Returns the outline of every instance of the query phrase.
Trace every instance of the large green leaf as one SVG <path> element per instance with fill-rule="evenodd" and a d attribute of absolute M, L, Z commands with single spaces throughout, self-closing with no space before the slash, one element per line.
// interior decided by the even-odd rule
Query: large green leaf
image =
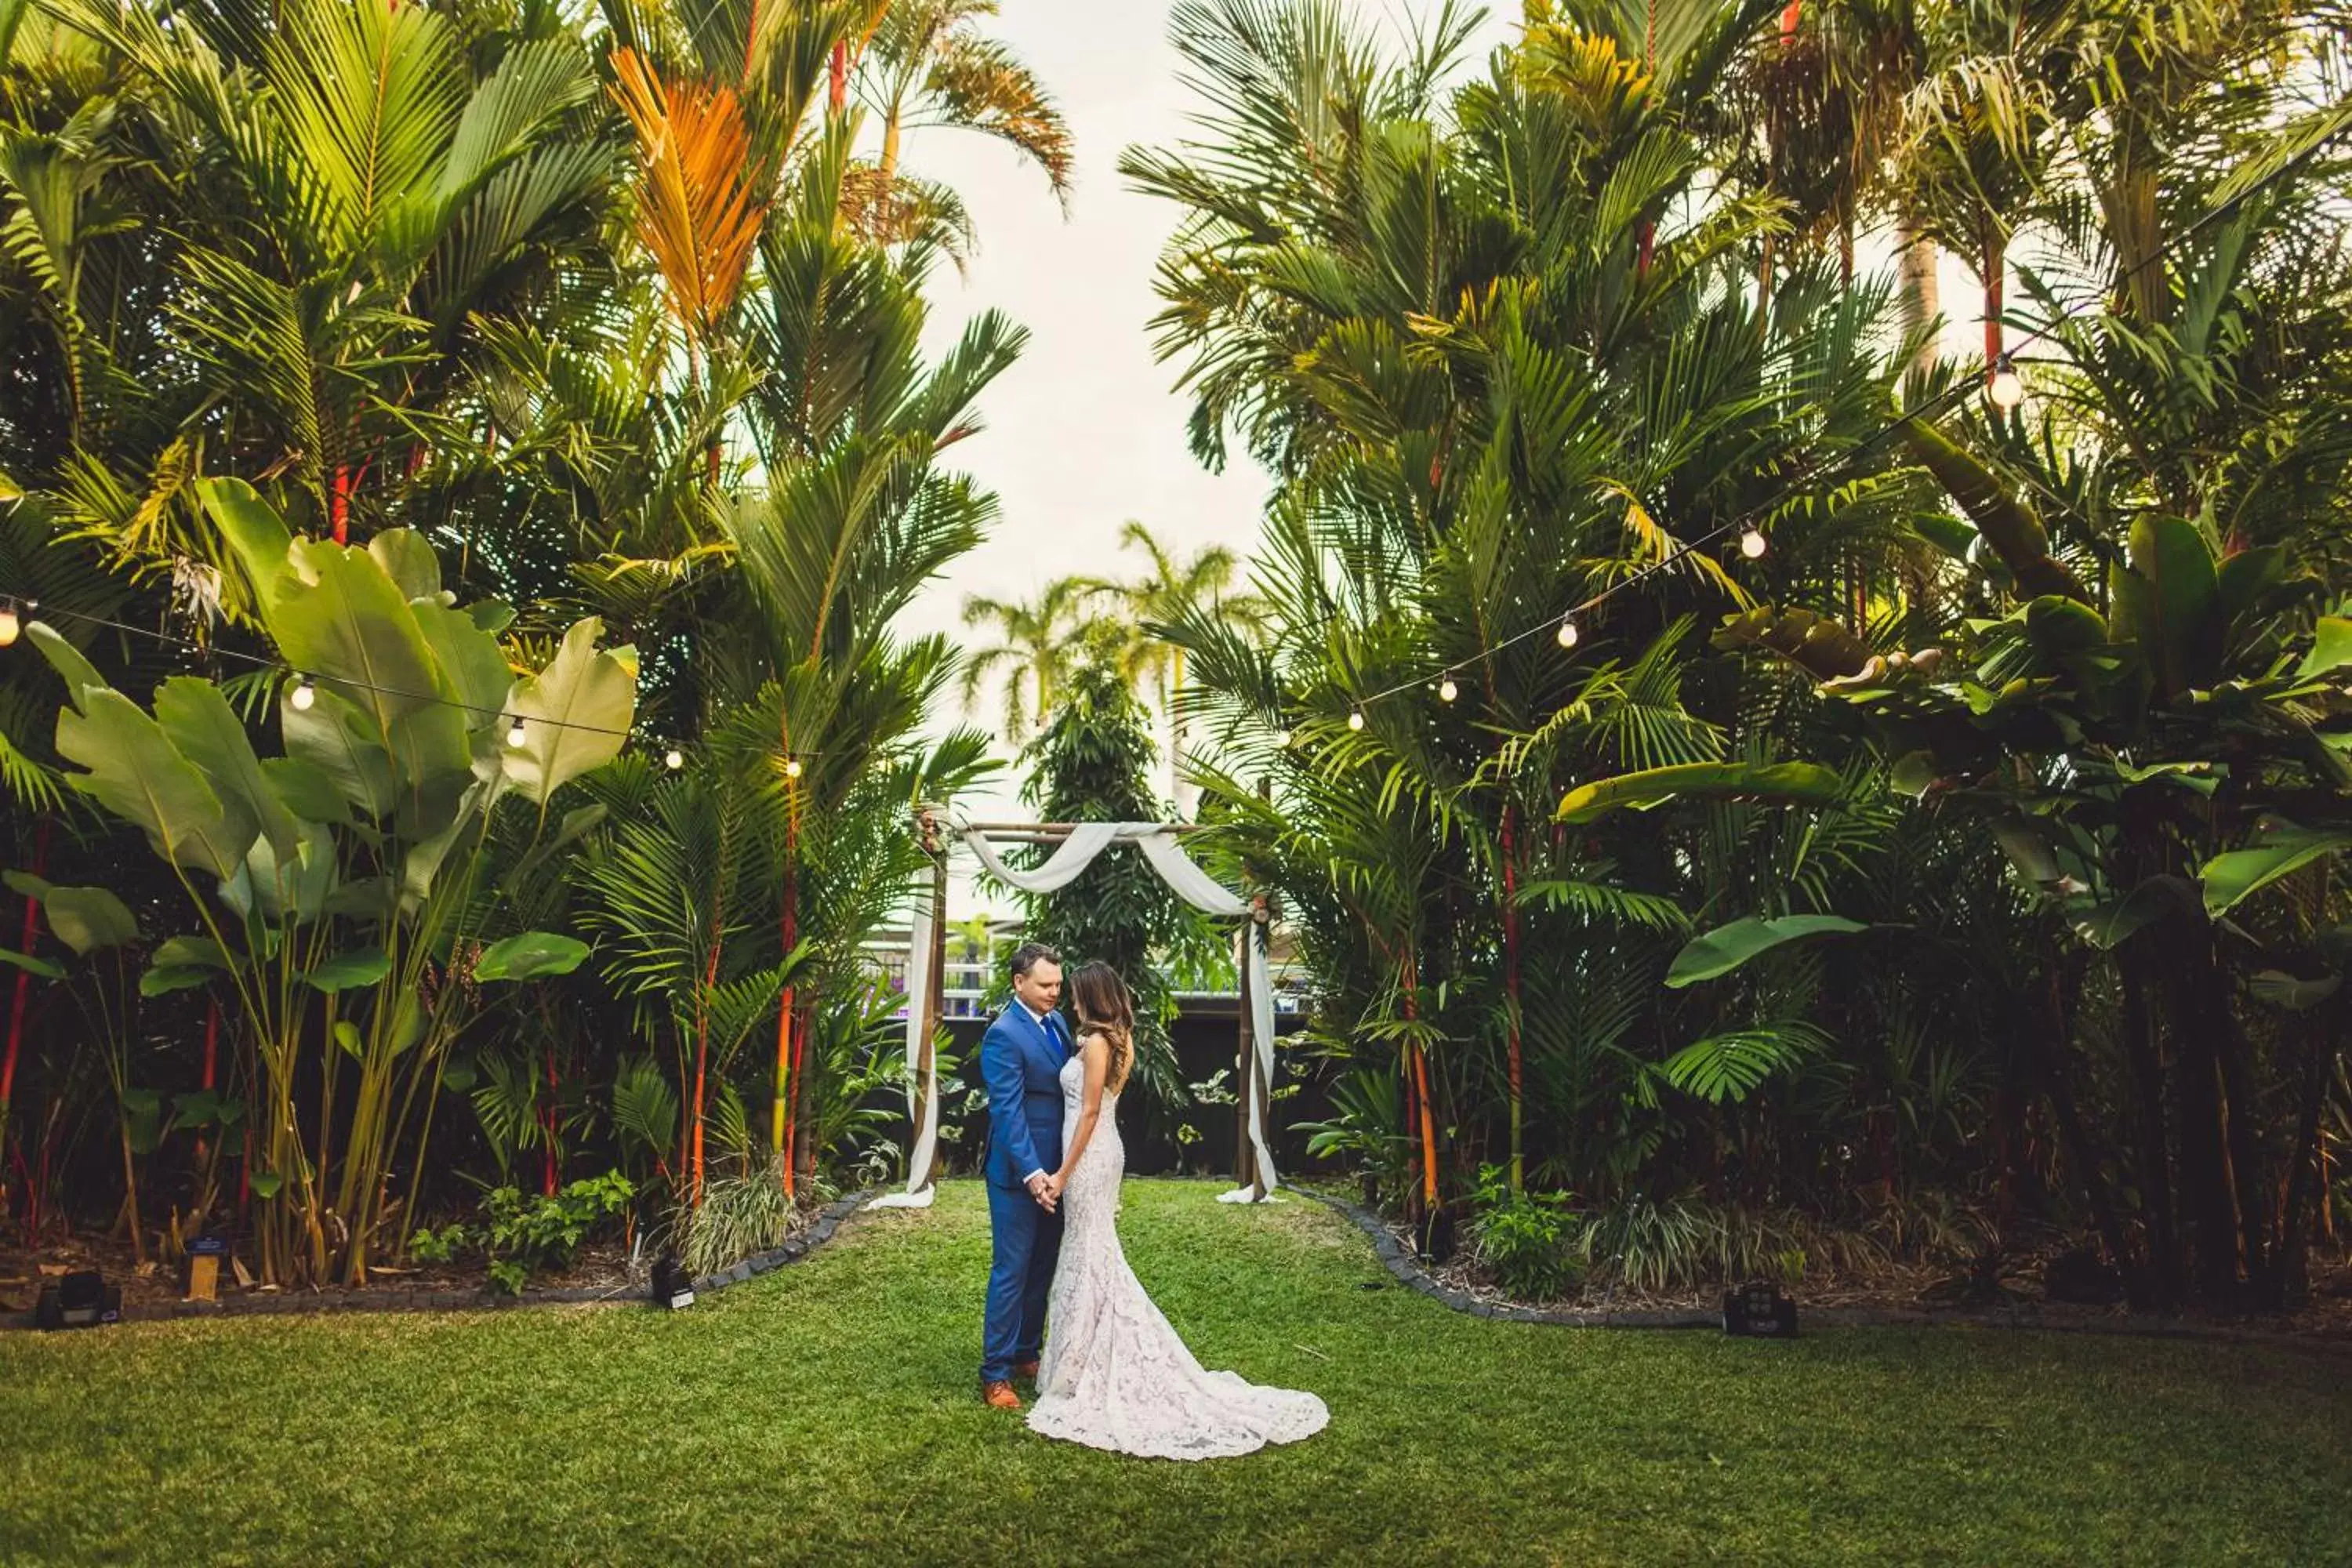
<path fill-rule="evenodd" d="M 441 574 L 435 552 L 422 535 L 410 529 L 386 529 L 368 540 L 367 550 L 403 596 L 413 604 L 421 598 L 436 602 L 441 592 Z"/>
<path fill-rule="evenodd" d="M 176 967 L 190 966 L 226 969 L 232 964 L 229 955 L 218 942 L 208 938 L 182 935 L 167 939 L 157 946 L 152 956 L 152 963 L 160 967 Z"/>
<path fill-rule="evenodd" d="M 244 865 L 222 885 L 222 897 L 243 914 L 257 914 L 273 924 L 312 921 L 323 914 L 334 887 L 336 858 L 333 838 L 322 825 L 304 822 L 301 838 L 291 856 L 280 857 L 267 838 L 257 840 Z"/>
<path fill-rule="evenodd" d="M 1843 782 L 1834 771 L 1811 763 L 1708 763 L 1675 765 L 1618 775 L 1568 792 L 1555 814 L 1558 820 L 1570 824 L 1590 822 L 1619 809 L 1649 807 L 1679 797 L 1711 798 L 1754 796 L 1813 805 L 1832 805 L 1842 796 Z"/>
<path fill-rule="evenodd" d="M 116 895 L 104 888 L 52 886 L 43 897 L 43 912 L 54 934 L 81 957 L 101 949 L 129 945 L 140 940 L 140 930 L 131 909 Z"/>
<path fill-rule="evenodd" d="M 2147 513 L 2135 521 L 2129 537 L 2129 564 L 2116 566 L 2110 577 L 2116 630 L 2123 639 L 2136 641 L 2163 698 L 2210 685 L 2217 677 L 2226 633 L 2213 553 L 2195 524 L 2177 517 Z"/>
<path fill-rule="evenodd" d="M 68 776 L 68 784 L 144 832 L 157 852 L 176 866 L 226 878 L 240 865 L 259 831 L 251 811 L 237 801 L 223 802 L 200 771 L 173 747 L 160 726 L 121 694 L 110 689 L 84 689 L 84 711 L 60 710 L 56 742 L 60 754 L 89 771 Z"/>
<path fill-rule="evenodd" d="M 2097 904 L 2075 918 L 2075 930 L 2084 940 L 2102 951 L 2112 950 L 2144 928 L 2172 914 L 2194 908 L 2196 889 L 2182 878 L 2161 875 L 2143 880 L 2123 898 Z"/>
<path fill-rule="evenodd" d="M 336 955 L 323 962 L 301 977 L 315 989 L 330 993 L 372 986 L 383 981 L 390 973 L 390 959 L 381 949 L 368 948 Z"/>
<path fill-rule="evenodd" d="M 265 774 L 244 726 L 217 688 L 198 677 L 182 676 L 167 679 L 156 691 L 155 717 L 176 749 L 204 773 L 219 799 L 235 802 L 255 819 L 259 832 L 280 856 L 290 854 L 299 840 L 298 821 Z"/>
<path fill-rule="evenodd" d="M 213 972 L 203 967 L 155 964 L 142 973 L 139 984 L 140 994 L 144 997 L 152 998 L 182 991 L 199 988 L 210 983 L 214 976 Z"/>
<path fill-rule="evenodd" d="M 517 683 L 509 708 L 525 721 L 525 744 L 501 750 L 505 775 L 520 793 L 542 807 L 564 784 L 609 763 L 619 754 L 634 720 L 637 665 L 634 647 L 596 650 L 602 622 L 592 616 L 573 624 L 544 671 Z"/>
<path fill-rule="evenodd" d="M 110 689 L 108 681 L 84 656 L 59 633 L 44 622 L 35 621 L 25 625 L 23 631 L 66 683 L 69 703 L 79 711 L 84 705 L 84 694 L 90 689 Z"/>
<path fill-rule="evenodd" d="M 289 555 L 293 538 L 278 513 L 245 480 L 230 478 L 199 479 L 194 487 L 201 503 L 220 531 L 242 570 L 261 614 L 267 621 L 287 585 L 291 571 Z"/>
<path fill-rule="evenodd" d="M 2201 872 L 2205 907 L 2210 914 L 2220 915 L 2256 891 L 2321 858 L 2352 847 L 2352 834 L 2308 830 L 2282 826 L 2271 831 L 2261 843 L 2250 847 L 2225 853 L 2206 863 Z"/>
<path fill-rule="evenodd" d="M 334 790 L 360 815 L 376 821 L 390 816 L 400 796 L 392 759 L 365 713 L 330 690 L 314 690 L 312 704 L 307 710 L 293 704 L 290 692 L 280 701 L 281 730 L 289 757 L 330 781 Z M 333 820 L 312 810 L 297 808 L 303 816 L 320 821 Z M 296 781 L 298 787 L 307 788 L 311 781 Z"/>
<path fill-rule="evenodd" d="M 419 604 L 410 606 L 418 626 L 457 700 L 474 710 L 467 726 L 478 730 L 490 725 L 510 694 L 515 677 L 495 637 L 481 629 L 467 612 L 436 604 Z"/>
<path fill-rule="evenodd" d="M 523 981 L 568 974 L 577 968 L 591 951 L 587 944 L 569 936 L 541 931 L 530 931 L 507 938 L 490 946 L 478 962 L 473 972 L 476 981 Z"/>
<path fill-rule="evenodd" d="M 1764 952 L 1807 937 L 1830 933 L 1850 933 L 1868 929 L 1864 923 L 1832 915 L 1801 915 L 1771 918 L 1748 917 L 1696 937 L 1678 952 L 1670 966 L 1664 984 L 1670 988 L 1680 988 L 1733 972 Z"/>
<path fill-rule="evenodd" d="M 2331 674 L 2337 669 L 2352 664 L 2352 618 L 2337 616 L 2320 616 L 2315 627 L 2313 646 L 2299 666 L 2296 674 L 2297 680 L 2306 680 Z"/>
<path fill-rule="evenodd" d="M 389 739 L 397 720 L 451 696 L 405 597 L 383 566 L 364 549 L 307 540 L 293 546 L 292 557 L 300 580 L 289 586 L 269 620 L 284 658 L 365 713 L 376 735 Z"/>

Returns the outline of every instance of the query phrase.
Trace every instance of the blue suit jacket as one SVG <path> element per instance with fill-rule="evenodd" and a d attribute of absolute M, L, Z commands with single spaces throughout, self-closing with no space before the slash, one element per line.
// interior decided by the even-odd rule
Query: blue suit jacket
<path fill-rule="evenodd" d="M 1001 1186 L 1021 1189 L 1030 1171 L 1054 1172 L 1060 1163 L 1063 1118 L 1060 1072 L 1068 1058 L 1068 1049 L 1016 1001 L 1006 1007 L 988 1027 L 981 1046 L 981 1071 L 990 1098 L 989 1117 L 990 1148 L 983 1166 L 987 1180 Z"/>

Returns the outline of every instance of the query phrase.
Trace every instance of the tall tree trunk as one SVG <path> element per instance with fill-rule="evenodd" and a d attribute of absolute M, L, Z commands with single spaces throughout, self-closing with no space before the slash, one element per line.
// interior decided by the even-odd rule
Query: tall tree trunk
<path fill-rule="evenodd" d="M 2006 240 L 1994 220 L 1989 216 L 1981 219 L 1981 279 L 1983 296 L 1984 379 L 1989 384 L 2005 347 L 2005 260 Z"/>
<path fill-rule="evenodd" d="M 1937 273 L 1938 249 L 1935 240 L 1897 220 L 1896 237 L 1899 279 L 1898 315 L 1906 334 L 1916 338 L 1917 346 L 1909 370 L 1918 374 L 1932 371 L 1938 357 L 1938 342 L 1927 332 L 1940 314 L 1940 291 Z"/>

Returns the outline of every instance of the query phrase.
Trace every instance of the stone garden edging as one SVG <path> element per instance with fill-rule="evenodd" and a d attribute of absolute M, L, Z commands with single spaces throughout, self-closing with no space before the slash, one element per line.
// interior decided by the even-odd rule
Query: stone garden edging
<path fill-rule="evenodd" d="M 506 1310 L 556 1305 L 617 1304 L 645 1305 L 650 1298 L 644 1285 L 528 1289 L 511 1298 L 490 1290 L 323 1295 L 289 1292 L 248 1293 L 209 1303 L 187 1301 L 125 1307 L 121 1321 L 128 1323 L 240 1317 Z M 832 1237 L 841 1222 L 882 1189 L 870 1187 L 827 1204 L 805 1230 L 774 1248 L 740 1260 L 729 1268 L 691 1280 L 697 1299 L 802 1259 Z M 0 1330 L 35 1330 L 35 1313 L 29 1310 L 0 1315 Z"/>
<path fill-rule="evenodd" d="M 2002 1310 L 1808 1306 L 1799 1298 L 1799 1325 L 1847 1328 L 1985 1328 L 2294 1346 L 2340 1353 L 2352 1352 L 2352 1339 L 2331 1331 L 2296 1333 L 2188 1322 L 2150 1316 L 2053 1316 L 2037 1305 L 2022 1304 Z M 1698 1309 L 1607 1310 L 1542 1309 L 1486 1300 L 1433 1279 L 1375 1213 L 1350 1200 L 1308 1187 L 1294 1186 L 1286 1190 L 1315 1200 L 1342 1215 L 1366 1234 L 1391 1274 L 1402 1283 L 1454 1310 L 1494 1320 L 1588 1329 L 1679 1330 L 1722 1329 L 1721 1314 Z"/>

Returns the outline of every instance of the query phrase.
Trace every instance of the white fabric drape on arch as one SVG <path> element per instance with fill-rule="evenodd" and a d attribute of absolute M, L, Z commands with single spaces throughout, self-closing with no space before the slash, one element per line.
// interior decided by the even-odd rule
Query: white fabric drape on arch
<path fill-rule="evenodd" d="M 1274 1008 L 1264 928 L 1249 919 L 1251 905 L 1219 884 L 1184 853 L 1171 825 L 1150 823 L 1088 823 L 1076 825 L 1044 864 L 1027 871 L 1006 866 L 983 830 L 964 828 L 960 836 L 992 874 L 1026 893 L 1048 894 L 1069 885 L 1106 849 L 1118 843 L 1134 843 L 1177 896 L 1206 914 L 1245 921 L 1236 940 L 1255 942 L 1244 1001 L 1250 1010 L 1258 1087 L 1270 1090 L 1274 1069 Z M 908 1162 L 907 1191 L 876 1200 L 872 1206 L 929 1207 L 936 1190 L 931 1176 L 937 1144 L 937 1079 L 935 1059 L 924 1084 L 908 1088 L 910 1116 L 925 1108 Z M 938 912 L 919 908 L 911 931 L 906 994 L 908 997 L 907 1050 L 909 1071 L 921 1056 L 924 995 L 928 995 L 931 923 Z M 1278 1183 L 1265 1125 L 1265 1092 L 1251 1095 L 1248 1132 L 1259 1176 L 1258 1184 L 1219 1194 L 1222 1202 L 1247 1202 L 1272 1192 Z"/>

